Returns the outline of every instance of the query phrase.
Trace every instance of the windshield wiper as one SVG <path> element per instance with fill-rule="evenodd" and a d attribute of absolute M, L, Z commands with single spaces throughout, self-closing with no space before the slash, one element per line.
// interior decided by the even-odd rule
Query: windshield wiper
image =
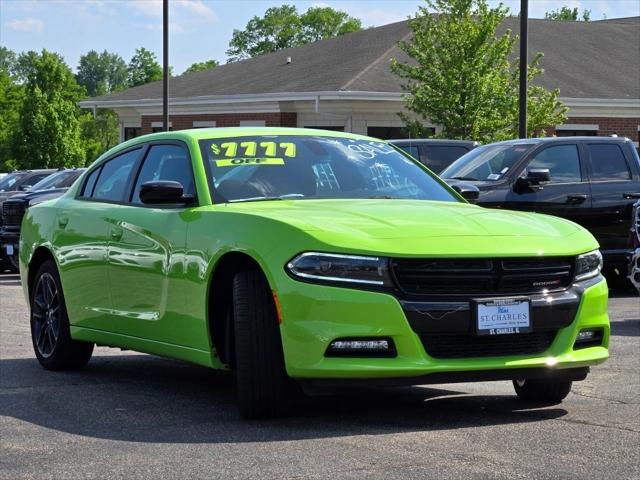
<path fill-rule="evenodd" d="M 378 195 L 374 196 L 370 196 L 366 198 L 368 199 L 402 199 L 401 197 L 397 197 L 386 195 Z"/>
<path fill-rule="evenodd" d="M 295 193 L 287 194 L 279 196 L 260 196 L 252 197 L 237 199 L 228 200 L 228 203 L 251 202 L 254 201 L 271 201 L 292 199 L 305 197 L 305 194 Z"/>
<path fill-rule="evenodd" d="M 453 176 L 455 177 L 450 177 L 448 178 L 459 180 L 478 181 L 479 179 L 473 177 L 459 176 Z"/>

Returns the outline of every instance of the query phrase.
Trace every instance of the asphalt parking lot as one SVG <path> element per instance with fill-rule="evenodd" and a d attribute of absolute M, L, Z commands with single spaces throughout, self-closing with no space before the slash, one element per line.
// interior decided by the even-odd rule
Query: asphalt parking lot
<path fill-rule="evenodd" d="M 594 369 L 586 381 L 575 384 L 571 394 L 560 406 L 535 408 L 516 402 L 510 382 L 434 386 L 348 392 L 341 396 L 315 398 L 292 418 L 266 421 L 242 421 L 234 406 L 234 381 L 231 375 L 180 362 L 108 348 L 97 348 L 86 370 L 78 373 L 55 373 L 42 370 L 33 356 L 29 333 L 27 307 L 16 275 L 1 275 L 0 284 L 0 479 L 136 478 L 258 478 L 262 479 L 333 478 L 450 478 L 454 479 L 519 478 L 608 478 L 625 479 L 640 478 L 640 298 L 631 296 L 616 296 L 609 301 L 612 324 L 611 360 Z"/>

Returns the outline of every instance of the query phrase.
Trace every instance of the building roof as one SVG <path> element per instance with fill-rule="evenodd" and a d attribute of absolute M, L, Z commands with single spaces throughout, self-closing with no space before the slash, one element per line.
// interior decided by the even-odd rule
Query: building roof
<path fill-rule="evenodd" d="M 210 70 L 178 76 L 170 80 L 170 98 L 183 98 L 313 92 L 402 92 L 401 81 L 390 69 L 391 58 L 406 61 L 406 55 L 397 46 L 397 41 L 410 39 L 411 33 L 406 20 L 256 57 L 242 61 L 222 65 Z M 640 23 L 629 19 L 592 22 L 566 22 L 532 19 L 529 22 L 529 57 L 541 50 L 545 55 L 541 63 L 546 72 L 537 79 L 539 84 L 547 88 L 559 88 L 562 98 L 607 99 L 640 99 Z M 102 104 L 158 99 L 162 98 L 162 82 L 158 81 L 82 102 L 83 106 Z M 499 30 L 500 34 L 508 28 L 517 33 L 519 29 L 519 18 L 511 17 L 504 20 Z"/>

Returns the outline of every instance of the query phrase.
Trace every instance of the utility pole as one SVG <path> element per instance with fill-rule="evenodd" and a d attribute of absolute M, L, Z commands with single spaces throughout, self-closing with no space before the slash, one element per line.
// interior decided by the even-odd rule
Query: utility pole
<path fill-rule="evenodd" d="M 528 53 L 528 0 L 521 0 L 520 17 L 520 58 L 519 67 L 520 71 L 519 80 L 519 138 L 527 138 L 527 87 Z"/>
<path fill-rule="evenodd" d="M 163 131 L 169 131 L 168 95 L 169 81 L 169 65 L 168 59 L 169 55 L 168 50 L 168 15 L 169 17 L 168 4 L 169 0 L 163 0 Z"/>

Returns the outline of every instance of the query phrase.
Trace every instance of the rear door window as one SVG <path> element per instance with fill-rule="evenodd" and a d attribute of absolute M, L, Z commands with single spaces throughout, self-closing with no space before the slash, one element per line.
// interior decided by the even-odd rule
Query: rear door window
<path fill-rule="evenodd" d="M 96 200 L 111 201 L 122 201 L 134 166 L 140 154 L 140 149 L 135 149 L 122 154 L 106 162 L 100 170 L 98 178 L 92 191 L 91 198 Z M 85 191 L 91 179 L 90 175 L 85 186 Z"/>
<path fill-rule="evenodd" d="M 421 153 L 420 158 L 421 162 L 425 164 L 435 172 L 440 172 L 446 168 L 456 160 L 469 151 L 467 148 L 459 146 L 449 145 L 426 145 L 420 147 Z"/>
<path fill-rule="evenodd" d="M 571 144 L 567 145 L 558 145 L 548 147 L 535 155 L 532 161 L 528 164 L 528 169 L 549 169 L 551 179 L 551 183 L 577 183 L 582 181 L 580 158 L 579 157 L 578 148 L 576 144 Z"/>
<path fill-rule="evenodd" d="M 610 181 L 631 180 L 631 174 L 623 153 L 619 145 L 613 144 L 587 144 L 587 148 L 591 159 L 592 181 Z"/>

